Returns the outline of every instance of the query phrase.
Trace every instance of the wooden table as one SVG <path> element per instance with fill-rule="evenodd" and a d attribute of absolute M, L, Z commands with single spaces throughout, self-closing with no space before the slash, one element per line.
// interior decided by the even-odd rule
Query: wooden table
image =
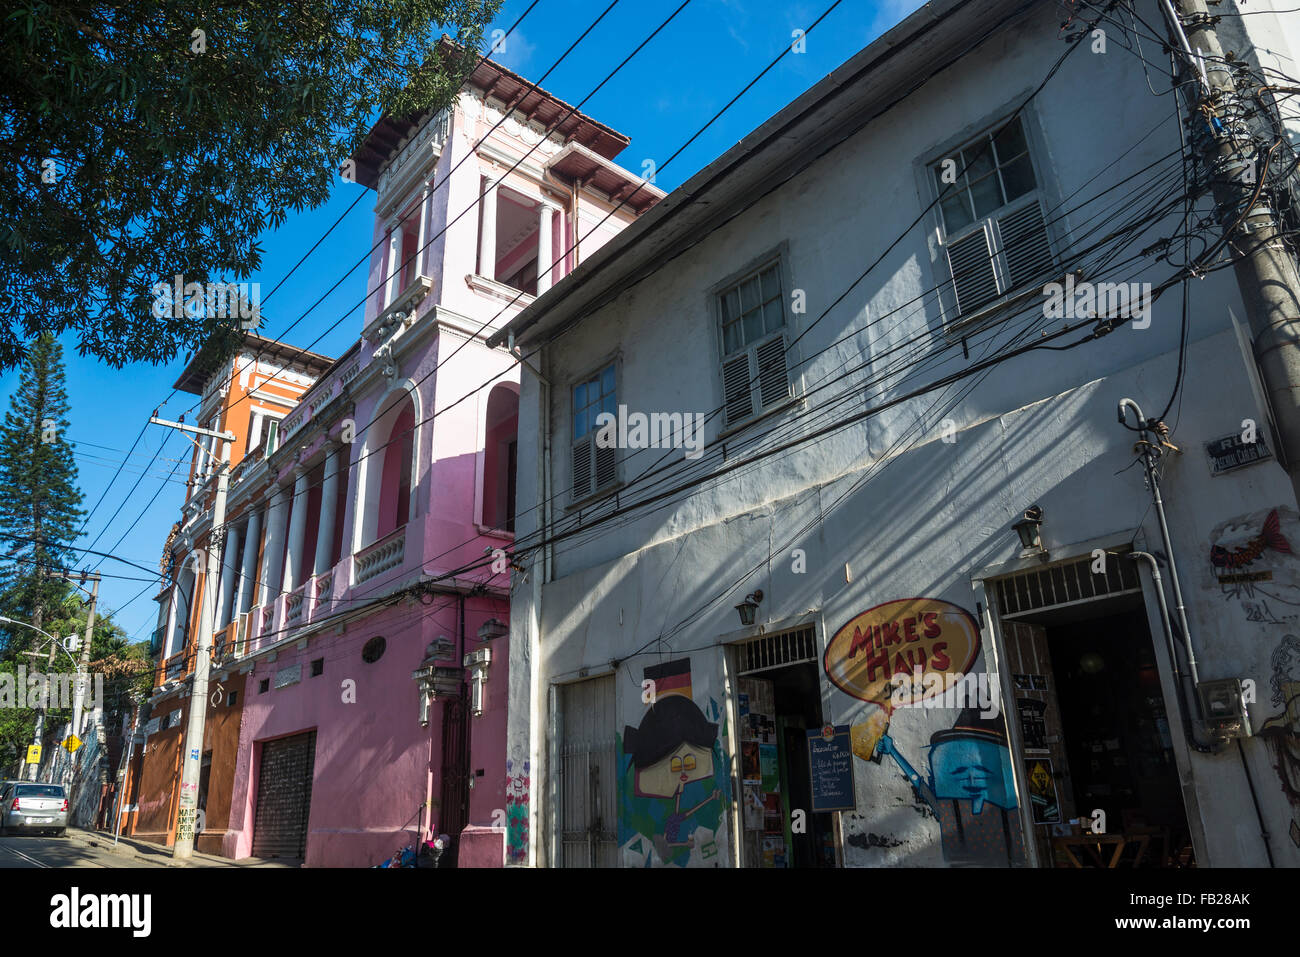
<path fill-rule="evenodd" d="M 1093 834 L 1081 834 L 1052 838 L 1053 849 L 1064 850 L 1072 866 L 1076 868 L 1094 867 L 1111 869 L 1118 868 L 1125 849 L 1132 844 L 1137 847 L 1136 853 L 1131 863 L 1124 866 L 1139 867 L 1145 858 L 1151 835 L 1146 833 L 1127 834 L 1123 833 Z M 1084 864 L 1075 853 L 1076 849 L 1084 852 L 1091 864 Z M 1107 862 L 1102 855 L 1104 847 L 1113 847 Z"/>

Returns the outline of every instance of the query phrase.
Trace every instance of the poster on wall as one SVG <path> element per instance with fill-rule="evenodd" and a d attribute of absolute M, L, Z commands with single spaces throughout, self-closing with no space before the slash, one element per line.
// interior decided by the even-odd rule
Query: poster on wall
<path fill-rule="evenodd" d="M 744 830 L 762 831 L 765 809 L 763 796 L 758 781 L 744 781 L 744 815 Z"/>
<path fill-rule="evenodd" d="M 1049 758 L 1031 758 L 1025 760 L 1026 779 L 1033 813 L 1033 823 L 1038 824 L 1054 824 L 1060 822 L 1060 808 L 1052 762 Z"/>
<path fill-rule="evenodd" d="M 1024 750 L 1029 751 L 1048 751 L 1047 735 L 1045 718 L 1046 702 L 1030 699 L 1017 699 Z"/>
<path fill-rule="evenodd" d="M 823 729 L 806 731 L 807 737 L 813 809 L 815 813 L 856 809 L 855 785 L 849 725 L 835 726 L 826 725 Z"/>
<path fill-rule="evenodd" d="M 758 744 L 762 791 L 768 794 L 780 793 L 778 750 L 776 744 Z"/>

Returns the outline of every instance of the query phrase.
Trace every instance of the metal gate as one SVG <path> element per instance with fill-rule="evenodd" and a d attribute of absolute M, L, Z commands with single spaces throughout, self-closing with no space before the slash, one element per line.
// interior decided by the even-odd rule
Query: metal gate
<path fill-rule="evenodd" d="M 314 769 L 315 731 L 266 742 L 262 746 L 252 852 L 254 857 L 304 859 Z"/>
<path fill-rule="evenodd" d="M 468 713 L 463 688 L 461 697 L 446 700 L 443 711 L 443 735 L 442 748 L 440 832 L 450 836 L 451 844 L 447 852 L 450 858 L 446 863 L 455 866 L 458 854 L 459 836 L 468 822 L 468 786 L 469 780 Z"/>
<path fill-rule="evenodd" d="M 617 771 L 615 754 L 614 719 L 615 686 L 613 676 L 559 686 L 558 690 L 560 855 L 559 867 L 617 867 Z"/>

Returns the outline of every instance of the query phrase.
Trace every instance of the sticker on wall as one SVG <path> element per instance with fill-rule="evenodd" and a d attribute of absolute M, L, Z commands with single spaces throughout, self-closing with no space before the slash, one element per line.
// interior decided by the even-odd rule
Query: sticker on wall
<path fill-rule="evenodd" d="M 840 628 L 828 644 L 823 663 L 828 677 L 837 687 L 856 698 L 877 704 L 888 711 L 934 697 L 970 670 L 980 651 L 979 629 L 973 615 L 958 606 L 938 599 L 910 598 L 883 603 L 861 613 Z"/>
<path fill-rule="evenodd" d="M 1027 787 L 1035 824 L 1051 824 L 1060 823 L 1060 808 L 1052 762 L 1049 758 L 1032 758 L 1025 760 L 1025 768 Z"/>

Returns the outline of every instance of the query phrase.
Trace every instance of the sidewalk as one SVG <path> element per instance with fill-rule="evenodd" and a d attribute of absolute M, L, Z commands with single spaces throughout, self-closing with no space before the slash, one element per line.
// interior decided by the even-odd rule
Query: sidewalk
<path fill-rule="evenodd" d="M 122 836 L 114 848 L 112 834 L 68 826 L 65 833 L 66 839 L 128 857 L 137 858 L 143 863 L 176 867 L 223 867 L 238 868 L 255 867 L 297 869 L 298 864 L 251 857 L 237 860 L 196 852 L 187 860 L 174 860 L 169 847 Z"/>

